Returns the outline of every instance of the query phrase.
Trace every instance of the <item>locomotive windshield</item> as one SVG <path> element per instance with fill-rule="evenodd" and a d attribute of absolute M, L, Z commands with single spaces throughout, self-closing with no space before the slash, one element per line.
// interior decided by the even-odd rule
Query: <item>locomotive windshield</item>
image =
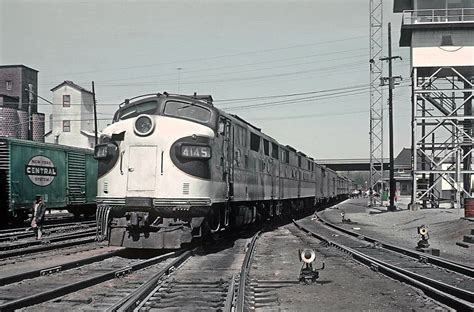
<path fill-rule="evenodd" d="M 167 101 L 165 105 L 164 111 L 164 115 L 177 117 L 197 121 L 203 123 L 208 123 L 211 118 L 211 111 L 208 109 L 200 106 L 193 103 L 180 102 L 176 101 Z"/>
<path fill-rule="evenodd" d="M 135 117 L 141 114 L 155 114 L 155 113 L 157 109 L 158 105 L 157 101 L 148 101 L 146 102 L 142 102 L 135 105 L 125 107 L 119 110 L 114 118 L 115 121 L 128 119 L 131 118 Z"/>

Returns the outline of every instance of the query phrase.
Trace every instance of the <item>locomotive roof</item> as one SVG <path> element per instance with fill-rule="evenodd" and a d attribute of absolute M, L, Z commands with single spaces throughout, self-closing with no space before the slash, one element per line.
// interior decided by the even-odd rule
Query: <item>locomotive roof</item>
<path fill-rule="evenodd" d="M 229 115 L 244 123 L 250 126 L 260 132 L 261 132 L 261 128 L 259 128 L 255 126 L 247 121 L 238 116 L 239 115 L 233 114 L 231 114 Z"/>
<path fill-rule="evenodd" d="M 197 100 L 201 102 L 203 104 L 207 104 L 211 106 L 213 106 L 213 99 L 211 95 L 199 95 L 196 93 L 195 93 L 192 95 L 171 94 L 170 94 L 164 91 L 163 95 L 167 97 L 171 96 L 174 97 L 188 99 Z"/>
<path fill-rule="evenodd" d="M 159 93 L 145 94 L 133 97 L 133 98 L 126 99 L 119 105 L 121 108 L 129 105 L 133 105 L 139 102 L 147 100 L 154 98 L 158 99 L 163 97 L 168 98 L 168 97 L 179 98 L 189 100 L 197 100 L 201 104 L 207 105 L 209 106 L 213 106 L 213 99 L 211 95 L 197 95 L 196 93 L 193 95 L 169 94 L 171 93 L 164 92 L 163 94 Z"/>

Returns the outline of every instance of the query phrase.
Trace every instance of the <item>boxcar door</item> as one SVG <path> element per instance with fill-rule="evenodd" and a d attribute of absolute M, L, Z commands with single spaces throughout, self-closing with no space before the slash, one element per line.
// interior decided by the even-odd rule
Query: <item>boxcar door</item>
<path fill-rule="evenodd" d="M 82 204 L 86 203 L 86 174 L 85 169 L 86 165 L 85 154 L 82 154 L 70 152 L 67 154 L 68 172 L 67 180 L 68 186 L 68 200 L 70 204 Z"/>

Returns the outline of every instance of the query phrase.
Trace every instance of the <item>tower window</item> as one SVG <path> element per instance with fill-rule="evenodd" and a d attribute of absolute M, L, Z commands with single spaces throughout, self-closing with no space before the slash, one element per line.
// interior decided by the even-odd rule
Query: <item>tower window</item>
<path fill-rule="evenodd" d="M 11 80 L 7 80 L 6 83 L 6 90 L 12 90 L 12 82 Z"/>
<path fill-rule="evenodd" d="M 63 95 L 63 107 L 70 107 L 70 95 Z"/>
<path fill-rule="evenodd" d="M 70 120 L 63 120 L 63 132 L 70 132 L 71 128 L 70 124 Z"/>

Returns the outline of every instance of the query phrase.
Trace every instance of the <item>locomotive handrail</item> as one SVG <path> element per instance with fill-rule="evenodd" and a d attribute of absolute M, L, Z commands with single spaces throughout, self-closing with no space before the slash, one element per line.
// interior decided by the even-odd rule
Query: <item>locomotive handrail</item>
<path fill-rule="evenodd" d="M 120 172 L 122 176 L 124 174 L 123 169 L 123 156 L 125 152 L 126 151 L 122 151 L 120 154 Z"/>

